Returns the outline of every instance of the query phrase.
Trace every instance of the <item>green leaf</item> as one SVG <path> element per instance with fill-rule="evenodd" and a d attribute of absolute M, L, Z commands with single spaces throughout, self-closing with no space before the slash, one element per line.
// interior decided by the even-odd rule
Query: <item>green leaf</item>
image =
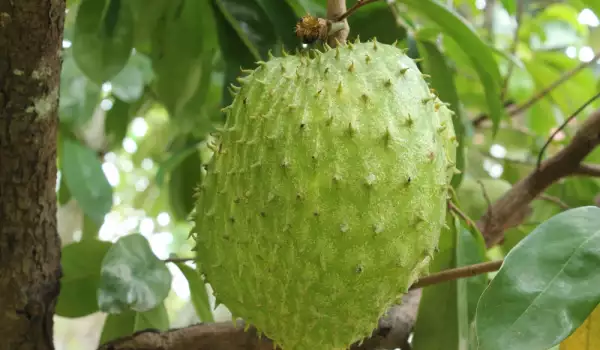
<path fill-rule="evenodd" d="M 194 197 L 197 187 L 202 176 L 202 163 L 199 153 L 196 151 L 184 157 L 180 162 L 178 166 L 174 167 L 170 173 L 169 186 L 169 200 L 173 215 L 176 220 L 187 220 L 194 206 L 195 201 Z M 196 150 L 198 146 L 194 146 Z"/>
<path fill-rule="evenodd" d="M 119 338 L 128 336 L 138 331 L 150 329 L 155 329 L 161 331 L 167 331 L 170 325 L 167 311 L 163 302 L 153 309 L 143 312 L 139 312 L 128 310 L 118 314 L 109 314 L 106 319 L 101 334 L 99 344 L 101 345 Z"/>
<path fill-rule="evenodd" d="M 66 51 L 63 62 L 61 71 L 60 92 L 59 114 L 61 122 L 75 126 L 79 126 L 85 123 L 91 118 L 101 99 L 102 90 L 100 86 L 87 78 L 79 68 L 69 51 Z"/>
<path fill-rule="evenodd" d="M 214 318 L 211 309 L 208 295 L 205 284 L 200 274 L 194 269 L 183 263 L 174 263 L 181 271 L 188 281 L 190 291 L 191 301 L 201 322 L 214 322 Z"/>
<path fill-rule="evenodd" d="M 412 344 L 412 350 L 452 350 L 465 349 L 465 342 L 468 336 L 466 287 L 462 286 L 455 280 L 429 286 L 423 289 Z M 449 213 L 446 218 L 447 227 L 442 231 L 439 244 L 439 251 L 434 257 L 429 268 L 432 273 L 458 267 L 458 239 L 460 225 L 454 215 Z"/>
<path fill-rule="evenodd" d="M 71 194 L 77 201 L 83 212 L 98 223 L 102 223 L 106 214 L 110 213 L 113 203 L 113 190 L 106 177 L 103 171 L 101 162 L 96 153 L 91 149 L 74 140 L 67 137 L 61 137 L 62 145 L 62 174 Z"/>
<path fill-rule="evenodd" d="M 133 46 L 134 25 L 132 12 L 128 2 L 121 0 L 83 0 L 79 6 L 75 23 L 75 28 L 72 46 L 73 54 L 79 68 L 93 81 L 100 84 L 116 76 L 125 66 L 130 56 Z"/>
<path fill-rule="evenodd" d="M 510 15 L 514 15 L 516 13 L 516 9 L 517 1 L 513 0 L 501 0 L 502 4 L 505 9 Z"/>
<path fill-rule="evenodd" d="M 60 205 L 64 205 L 68 203 L 72 196 L 65 181 L 65 180 L 64 176 L 61 176 L 57 198 L 58 198 L 58 202 Z"/>
<path fill-rule="evenodd" d="M 73 318 L 82 317 L 99 311 L 97 300 L 97 291 L 100 281 L 100 271 L 103 258 L 112 245 L 110 242 L 105 242 L 97 240 L 87 240 L 65 245 L 61 251 L 61 263 L 63 275 L 61 279 L 61 288 L 56 307 L 56 314 L 59 316 Z"/>
<path fill-rule="evenodd" d="M 232 97 L 228 91 L 229 85 L 235 83 L 240 73 L 240 68 L 252 69 L 256 62 L 268 58 L 268 51 L 275 48 L 276 38 L 273 33 L 272 25 L 261 7 L 253 0 L 210 0 L 213 7 L 218 30 L 219 43 L 226 65 L 223 98 L 222 105 L 227 105 L 231 103 Z M 241 23 L 246 30 L 242 29 Z"/>
<path fill-rule="evenodd" d="M 325 0 L 285 0 L 290 6 L 294 8 L 296 15 L 299 17 L 306 15 L 307 13 L 318 17 L 326 17 L 326 4 Z"/>
<path fill-rule="evenodd" d="M 486 247 L 483 238 L 479 232 L 473 232 L 461 225 L 459 228 L 459 236 L 457 252 L 457 256 L 458 266 L 466 266 L 480 263 L 486 261 Z M 465 292 L 467 296 L 468 323 L 471 323 L 474 319 L 479 298 L 487 286 L 488 278 L 484 273 L 480 275 L 461 279 L 457 283 L 464 284 Z"/>
<path fill-rule="evenodd" d="M 101 311 L 109 313 L 117 313 L 122 312 L 129 308 L 135 311 L 143 312 L 154 308 L 166 299 L 171 287 L 172 277 L 166 265 L 154 255 L 148 242 L 145 237 L 139 234 L 132 234 L 122 237 L 114 244 L 106 255 L 102 263 L 101 276 L 101 282 L 98 294 L 98 303 Z"/>
<path fill-rule="evenodd" d="M 148 57 L 140 53 L 135 53 L 130 58 L 126 66 L 110 81 L 112 88 L 112 94 L 124 102 L 133 102 L 141 98 L 144 92 L 145 85 L 151 82 L 154 76 L 152 69 L 152 62 Z"/>
<path fill-rule="evenodd" d="M 587 101 L 592 96 L 595 89 L 595 79 L 591 70 L 583 70 L 567 80 L 550 91 L 546 98 L 538 102 L 547 101 L 551 101 L 556 104 L 564 115 L 568 116 Z M 545 89 L 559 79 L 564 73 L 576 67 L 579 63 L 577 60 L 571 59 L 562 54 L 552 53 L 545 53 L 539 52 L 528 59 L 524 60 L 527 68 L 534 80 L 538 91 Z"/>
<path fill-rule="evenodd" d="M 539 14 L 535 17 L 535 21 L 542 25 L 547 22 L 558 21 L 563 22 L 570 25 L 574 29 L 576 30 L 578 35 L 585 36 L 588 34 L 587 27 L 579 22 L 578 18 L 579 12 L 573 7 L 568 4 L 562 3 L 557 3 L 553 4 L 550 4 Z"/>
<path fill-rule="evenodd" d="M 287 51 L 291 51 L 300 46 L 301 41 L 295 34 L 294 28 L 298 19 L 293 9 L 286 1 L 278 0 L 256 0 L 273 24 L 278 37 L 281 40 Z M 279 52 L 279 48 L 276 48 L 275 52 Z M 247 3 L 249 0 L 243 0 Z"/>
<path fill-rule="evenodd" d="M 151 53 L 153 38 L 157 31 L 162 31 L 161 25 L 168 10 L 166 9 L 177 1 L 151 0 L 127 0 L 129 3 L 132 9 L 134 21 L 134 46 L 137 51 L 147 55 Z"/>
<path fill-rule="evenodd" d="M 600 182 L 597 178 L 575 177 L 571 177 L 565 179 L 550 186 L 547 191 L 550 194 L 563 199 L 563 202 L 572 207 L 585 206 L 594 204 L 594 199 L 600 192 Z"/>
<path fill-rule="evenodd" d="M 376 2 L 364 7 L 348 18 L 348 22 L 351 29 L 349 35 L 349 40 L 355 40 L 358 36 L 363 41 L 375 38 L 380 42 L 389 44 L 393 44 L 396 40 L 400 41 L 406 38 L 406 29 L 397 23 L 393 13 L 389 10 L 389 5 L 384 2 Z"/>
<path fill-rule="evenodd" d="M 262 8 L 257 2 L 257 0 L 213 0 L 213 3 L 246 47 L 252 54 L 256 60 L 267 58 L 268 51 L 275 48 L 276 41 L 276 37 L 273 32 L 273 25 Z M 290 29 L 293 31 L 295 23 L 293 22 Z"/>
<path fill-rule="evenodd" d="M 113 150 L 121 147 L 123 141 L 127 133 L 128 127 L 132 116 L 130 113 L 130 109 L 131 105 L 119 99 L 115 99 L 112 108 L 106 113 L 105 130 L 106 139 L 110 149 Z"/>
<path fill-rule="evenodd" d="M 454 11 L 435 1 L 429 0 L 399 0 L 428 18 L 442 28 L 446 34 L 452 37 L 455 41 L 459 43 L 463 51 L 470 59 L 474 69 L 475 69 L 484 88 L 484 92 L 493 126 L 494 134 L 496 132 L 500 122 L 505 117 L 505 112 L 502 101 L 500 99 L 500 90 L 502 82 L 502 78 L 497 63 L 493 54 L 488 45 L 482 41 L 470 24 Z"/>
<path fill-rule="evenodd" d="M 171 156 L 165 161 L 160 164 L 156 174 L 156 184 L 159 186 L 163 186 L 165 178 L 171 171 L 179 165 L 191 155 L 198 151 L 198 147 L 199 147 L 201 143 L 197 143 L 188 146 L 181 150 L 175 153 Z"/>
<path fill-rule="evenodd" d="M 86 240 L 94 240 L 98 238 L 99 231 L 103 223 L 99 223 L 94 220 L 85 214 L 83 217 L 82 231 L 82 235 L 81 239 L 82 241 Z"/>
<path fill-rule="evenodd" d="M 449 108 L 455 113 L 452 117 L 456 136 L 458 142 L 456 167 L 462 172 L 453 176 L 452 183 L 453 188 L 458 188 L 461 182 L 465 168 L 465 123 L 470 121 L 465 120 L 454 80 L 454 73 L 450 68 L 443 55 L 435 44 L 427 41 L 418 41 L 419 51 L 424 60 L 423 65 L 425 72 L 431 76 L 430 85 L 435 90 L 442 101 L 449 104 Z"/>
<path fill-rule="evenodd" d="M 211 7 L 207 1 L 183 0 L 174 0 L 166 10 L 160 26 L 154 33 L 152 50 L 153 68 L 157 74 L 153 85 L 156 93 L 171 115 L 178 116 L 186 104 L 196 99 L 198 104 L 202 105 L 209 83 L 213 64 L 212 59 L 217 46 L 214 16 Z"/>
<path fill-rule="evenodd" d="M 479 350 L 504 350 L 508 347 L 518 349 L 547 349 L 558 344 L 580 326 L 600 301 L 600 271 L 597 267 L 600 263 L 600 208 L 588 206 L 569 210 L 555 216 L 542 224 L 513 248 L 506 257 L 503 265 L 483 294 L 479 302 L 476 317 Z"/>
<path fill-rule="evenodd" d="M 581 0 L 587 7 L 591 9 L 598 18 L 600 18 L 600 2 L 599 2 L 596 0 Z"/>

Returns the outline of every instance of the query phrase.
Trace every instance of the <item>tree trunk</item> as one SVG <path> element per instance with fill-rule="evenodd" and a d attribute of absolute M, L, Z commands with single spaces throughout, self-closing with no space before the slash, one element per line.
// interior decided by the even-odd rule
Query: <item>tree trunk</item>
<path fill-rule="evenodd" d="M 56 161 L 59 87 L 61 62 L 60 58 L 65 10 L 65 0 L 0 0 L 0 350 L 40 350 L 53 349 L 53 317 L 59 289 L 60 267 L 60 239 L 57 232 L 55 191 L 57 171 Z"/>

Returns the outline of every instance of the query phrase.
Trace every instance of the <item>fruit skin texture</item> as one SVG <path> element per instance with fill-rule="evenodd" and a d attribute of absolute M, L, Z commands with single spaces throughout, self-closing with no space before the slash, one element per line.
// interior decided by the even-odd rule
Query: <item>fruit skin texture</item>
<path fill-rule="evenodd" d="M 219 302 L 227 306 L 234 316 L 243 318 L 285 350 L 328 350 L 343 349 L 371 334 L 383 314 L 423 272 L 435 250 L 445 218 L 449 184 L 454 171 L 456 140 L 449 110 L 431 91 L 415 63 L 397 47 L 374 42 L 345 45 L 319 53 L 272 57 L 242 79 L 233 104 L 225 109 L 228 117 L 204 182 L 199 186 L 193 235 L 201 271 L 211 285 Z"/>

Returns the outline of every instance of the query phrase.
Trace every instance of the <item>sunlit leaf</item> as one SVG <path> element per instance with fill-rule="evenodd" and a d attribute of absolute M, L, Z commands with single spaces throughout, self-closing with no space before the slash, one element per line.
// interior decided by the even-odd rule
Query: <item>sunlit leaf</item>
<path fill-rule="evenodd" d="M 512 15 L 515 14 L 516 10 L 516 5 L 517 1 L 513 0 L 501 0 L 503 6 L 508 13 Z"/>
<path fill-rule="evenodd" d="M 110 81 L 113 95 L 125 102 L 133 102 L 139 99 L 143 94 L 145 85 L 149 83 L 154 76 L 152 69 L 152 63 L 147 56 L 140 53 L 137 53 L 131 56 L 126 66 L 114 77 Z"/>
<path fill-rule="evenodd" d="M 593 11 L 596 16 L 596 17 L 600 18 L 600 2 L 599 2 L 596 0 L 581 0 L 587 7 Z"/>
<path fill-rule="evenodd" d="M 600 305 L 598 305 L 585 321 L 577 330 L 561 343 L 559 350 L 591 350 L 600 349 Z"/>
<path fill-rule="evenodd" d="M 590 71 L 582 71 L 570 79 L 557 86 L 548 93 L 545 98 L 547 101 L 551 101 L 557 105 L 565 116 L 570 115 L 588 100 L 593 94 L 595 83 L 594 79 Z M 536 55 L 524 61 L 526 66 L 536 83 L 538 91 L 542 91 L 559 79 L 568 70 L 572 69 L 578 64 L 577 61 L 573 60 L 555 53 L 537 53 Z"/>
<path fill-rule="evenodd" d="M 78 8 L 72 47 L 75 60 L 82 71 L 93 81 L 100 84 L 116 76 L 125 66 L 130 56 L 133 45 L 134 28 L 132 11 L 128 2 L 121 0 L 82 0 Z"/>
<path fill-rule="evenodd" d="M 101 99 L 101 86 L 87 78 L 79 68 L 69 50 L 64 56 L 61 73 L 59 114 L 61 122 L 75 126 L 79 126 L 85 123 L 91 118 Z"/>
<path fill-rule="evenodd" d="M 553 3 L 555 4 L 550 4 L 539 14 L 535 17 L 535 21 L 541 22 L 560 21 L 569 24 L 572 28 L 576 30 L 579 35 L 584 36 L 588 34 L 587 28 L 584 24 L 580 23 L 578 19 L 579 12 L 573 7 L 566 3 Z"/>
<path fill-rule="evenodd" d="M 205 284 L 201 276 L 197 271 L 183 263 L 176 263 L 176 264 L 188 281 L 191 301 L 196 311 L 196 313 L 202 322 L 214 322 L 214 318 L 211 309 L 208 295 Z"/>
<path fill-rule="evenodd" d="M 495 131 L 501 119 L 506 115 L 500 97 L 500 90 L 502 79 L 499 69 L 491 50 L 481 39 L 471 25 L 467 22 L 457 13 L 443 5 L 435 1 L 429 0 L 398 0 L 427 17 L 443 29 L 445 33 L 461 44 L 464 51 L 470 59 L 473 66 L 485 90 L 485 94 L 491 119 L 494 124 Z"/>
<path fill-rule="evenodd" d="M 168 314 L 163 302 L 155 307 L 145 312 L 138 312 L 131 310 L 126 310 L 117 314 L 109 314 L 106 319 L 100 337 L 99 344 L 104 344 L 118 338 L 130 335 L 138 331 L 146 330 L 150 329 L 162 331 L 167 331 L 170 325 Z"/>
<path fill-rule="evenodd" d="M 68 244 L 62 247 L 61 256 L 61 263 L 63 275 L 61 279 L 61 288 L 56 308 L 56 314 L 59 316 L 73 318 L 82 317 L 93 313 L 99 311 L 97 300 L 97 291 L 100 281 L 100 271 L 103 258 L 113 244 L 106 242 L 95 240 L 87 240 Z"/>
<path fill-rule="evenodd" d="M 597 267 L 600 263 L 600 207 L 582 207 L 566 211 L 553 217 L 539 226 L 509 252 L 502 267 L 483 294 L 479 302 L 476 317 L 479 350 L 504 350 L 508 347 L 528 349 L 547 349 L 558 344 L 580 326 L 600 301 L 600 271 Z"/>
<path fill-rule="evenodd" d="M 74 140 L 63 136 L 61 145 L 62 149 L 62 174 L 71 194 L 77 201 L 84 213 L 94 220 L 99 223 L 103 222 L 105 215 L 111 210 L 113 203 L 113 190 L 105 175 L 102 168 L 102 164 L 97 154 L 91 149 Z"/>
<path fill-rule="evenodd" d="M 172 275 L 164 263 L 155 256 L 146 238 L 139 234 L 131 234 L 122 237 L 113 245 L 103 259 L 101 271 L 101 280 L 98 295 L 98 303 L 101 311 L 109 313 L 118 313 L 130 309 L 140 312 L 148 311 L 163 302 L 171 288 Z"/>

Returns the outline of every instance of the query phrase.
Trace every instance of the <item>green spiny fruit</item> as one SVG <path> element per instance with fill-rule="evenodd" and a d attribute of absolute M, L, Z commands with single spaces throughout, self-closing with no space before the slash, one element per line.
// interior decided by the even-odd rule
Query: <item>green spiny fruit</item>
<path fill-rule="evenodd" d="M 200 267 L 220 303 L 225 304 L 235 317 L 242 318 L 285 350 L 330 350 L 343 349 L 371 334 L 381 316 L 423 272 L 435 250 L 446 213 L 449 183 L 454 172 L 456 140 L 449 110 L 432 92 L 415 64 L 401 49 L 373 41 L 346 45 L 321 52 L 273 57 L 239 80 L 242 87 L 234 87 L 235 100 L 226 108 L 227 122 L 222 131 L 204 181 L 199 187 L 193 234 Z"/>

